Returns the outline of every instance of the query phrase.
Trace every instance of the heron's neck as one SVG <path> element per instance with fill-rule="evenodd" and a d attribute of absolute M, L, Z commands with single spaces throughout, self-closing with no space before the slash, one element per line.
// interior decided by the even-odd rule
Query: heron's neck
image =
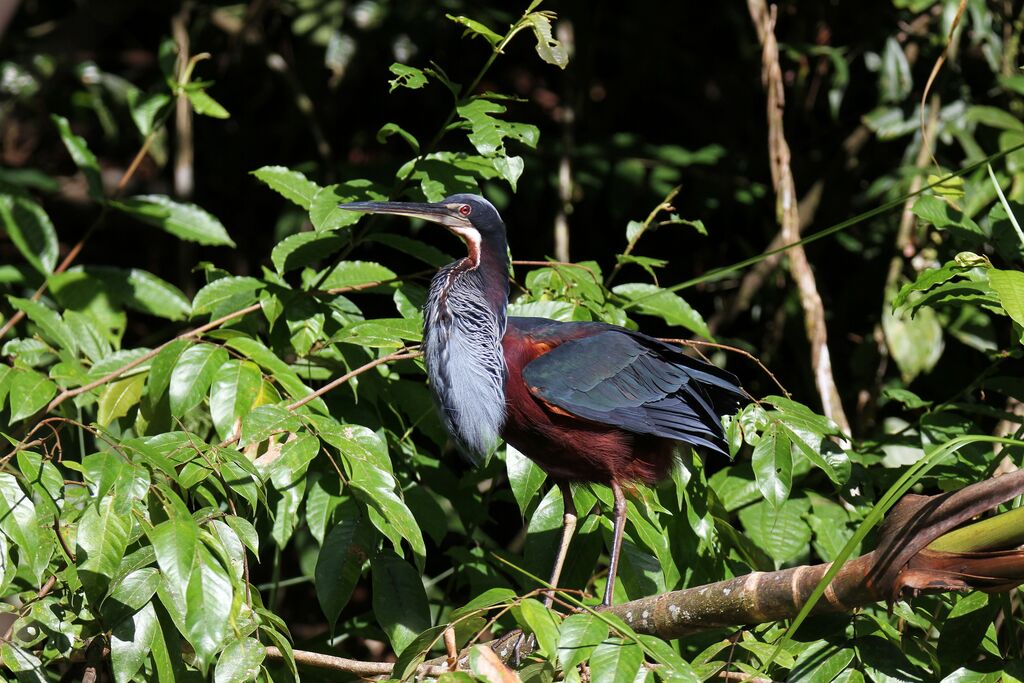
<path fill-rule="evenodd" d="M 508 298 L 508 277 L 507 250 L 503 242 L 498 245 L 482 245 L 476 257 L 471 255 L 441 269 L 432 282 L 425 311 L 424 332 L 426 363 L 431 386 L 447 428 L 462 451 L 473 457 L 487 453 L 496 443 L 505 419 L 504 387 L 507 373 L 501 343 L 505 329 Z"/>

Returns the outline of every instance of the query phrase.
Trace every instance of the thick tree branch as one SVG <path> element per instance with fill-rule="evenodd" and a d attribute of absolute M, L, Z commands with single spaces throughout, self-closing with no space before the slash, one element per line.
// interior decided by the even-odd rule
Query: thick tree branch
<path fill-rule="evenodd" d="M 790 165 L 790 149 L 786 140 L 783 123 L 784 93 L 782 74 L 774 32 L 774 13 L 769 11 L 765 0 L 748 0 L 748 7 L 763 48 L 762 58 L 763 64 L 762 78 L 767 92 L 768 109 L 769 146 L 772 176 L 777 198 L 777 215 L 782 228 L 780 235 L 783 243 L 794 243 L 800 240 L 800 223 L 795 185 Z M 789 249 L 788 256 L 791 275 L 798 286 L 811 353 L 812 366 L 824 413 L 834 421 L 844 433 L 850 433 L 850 426 L 841 402 L 833 375 L 822 301 L 816 285 L 815 278 L 802 245 Z"/>
<path fill-rule="evenodd" d="M 936 542 L 984 511 L 1024 493 L 1024 469 L 957 490 L 934 496 L 907 495 L 893 508 L 886 520 L 876 549 L 844 564 L 814 608 L 814 613 L 846 612 L 884 600 L 892 602 L 909 593 L 976 589 L 999 593 L 1024 582 L 1024 538 L 1014 511 L 971 525 L 972 532 L 956 531 L 961 539 L 993 539 L 981 544 L 959 540 L 956 551 Z M 608 608 L 638 632 L 671 639 L 714 628 L 756 624 L 796 617 L 832 564 L 804 565 L 775 572 L 757 572 L 734 579 L 644 598 Z M 995 526 L 998 519 L 1010 532 L 997 537 L 977 532 L 982 525 Z"/>

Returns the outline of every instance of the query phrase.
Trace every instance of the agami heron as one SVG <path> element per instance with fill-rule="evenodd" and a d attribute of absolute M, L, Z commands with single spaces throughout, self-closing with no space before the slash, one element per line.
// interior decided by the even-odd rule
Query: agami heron
<path fill-rule="evenodd" d="M 651 485 L 667 475 L 679 442 L 723 454 L 727 452 L 720 415 L 738 406 L 743 394 L 734 375 L 683 354 L 674 347 L 637 332 L 600 322 L 561 322 L 540 318 L 507 316 L 509 285 L 506 229 L 498 212 L 488 200 L 473 194 L 455 194 L 437 203 L 363 202 L 340 204 L 346 210 L 416 217 L 442 225 L 465 241 L 468 255 L 440 269 L 432 280 L 424 312 L 424 353 L 431 388 L 446 428 L 460 449 L 472 457 L 486 454 L 501 437 L 539 465 L 561 489 L 564 507 L 563 532 L 549 583 L 556 587 L 576 522 L 570 483 L 589 482 L 610 485 L 614 498 L 613 540 L 603 605 L 611 605 L 626 515 L 623 486 L 635 481 Z"/>

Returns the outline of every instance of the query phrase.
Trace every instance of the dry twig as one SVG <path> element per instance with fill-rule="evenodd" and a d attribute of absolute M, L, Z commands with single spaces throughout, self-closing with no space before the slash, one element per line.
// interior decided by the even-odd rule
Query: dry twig
<path fill-rule="evenodd" d="M 784 96 L 782 74 L 774 31 L 775 12 L 769 11 L 765 0 L 748 0 L 748 7 L 763 48 L 762 58 L 763 64 L 762 78 L 767 92 L 770 162 L 777 199 L 777 215 L 782 228 L 780 235 L 784 243 L 794 243 L 800 240 L 800 225 L 794 178 L 790 166 L 790 150 L 785 137 L 783 122 Z M 850 426 L 841 402 L 833 375 L 827 337 L 823 305 L 806 253 L 801 246 L 795 246 L 788 251 L 790 271 L 799 289 L 801 303 L 805 314 L 805 325 L 811 348 L 812 367 L 824 413 L 834 421 L 844 433 L 850 434 Z"/>

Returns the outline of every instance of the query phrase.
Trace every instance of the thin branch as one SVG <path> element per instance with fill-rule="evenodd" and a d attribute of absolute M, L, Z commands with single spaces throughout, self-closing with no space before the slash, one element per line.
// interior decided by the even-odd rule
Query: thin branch
<path fill-rule="evenodd" d="M 932 145 L 927 142 L 925 133 L 927 129 L 925 116 L 927 99 L 935 79 L 941 70 L 953 44 L 953 39 L 967 5 L 967 0 L 960 0 L 957 11 L 951 23 L 946 42 L 930 73 L 922 93 L 920 103 L 920 118 L 922 137 L 922 144 L 925 149 L 925 153 L 930 157 L 935 165 L 940 166 L 931 153 Z M 933 105 L 933 116 L 937 107 L 937 100 Z"/>
<path fill-rule="evenodd" d="M 784 90 L 778 47 L 774 34 L 775 13 L 767 7 L 765 0 L 748 0 L 748 7 L 763 48 L 762 56 L 763 64 L 762 78 L 767 92 L 768 110 L 769 146 L 772 176 L 777 198 L 777 213 L 785 242 L 792 243 L 800 240 L 800 225 L 794 179 L 790 165 L 791 154 L 785 135 L 783 122 Z M 824 413 L 838 425 L 843 433 L 850 434 L 850 428 L 832 372 L 823 305 L 806 253 L 802 247 L 793 247 L 789 253 L 790 272 L 798 287 L 805 316 L 805 325 L 812 352 L 812 366 Z"/>
<path fill-rule="evenodd" d="M 722 671 L 717 674 L 717 678 L 728 681 L 733 681 L 741 683 L 775 683 L 772 679 L 757 676 L 740 672 L 728 671 Z"/>
<path fill-rule="evenodd" d="M 22 605 L 19 614 L 19 618 L 27 613 L 32 603 L 44 597 L 50 593 L 56 584 L 57 580 L 57 576 L 53 573 L 37 592 L 35 600 Z M 19 620 L 14 618 L 0 637 L 0 642 L 8 642 L 11 638 L 15 624 Z"/>
<path fill-rule="evenodd" d="M 786 398 L 791 398 L 792 394 L 787 390 L 777 378 L 757 357 L 745 350 L 734 346 L 713 342 L 675 338 L 659 338 L 659 341 L 694 347 L 700 346 L 717 348 L 742 355 L 754 362 L 775 384 L 783 393 Z"/>
<path fill-rule="evenodd" d="M 339 377 L 300 399 L 288 405 L 285 409 L 293 411 L 347 382 L 354 377 L 382 364 L 394 361 L 419 357 L 422 353 L 418 351 L 406 349 L 402 349 L 369 362 Z"/>
<path fill-rule="evenodd" d="M 640 228 L 628 243 L 621 256 L 629 256 L 638 242 L 649 229 L 654 220 L 661 211 L 673 211 L 674 208 L 671 203 L 681 189 L 681 186 L 677 186 L 672 189 L 658 205 L 654 207 L 642 223 Z M 616 276 L 622 267 L 623 263 L 620 259 L 616 264 L 611 271 L 605 281 L 605 286 L 609 287 Z"/>
<path fill-rule="evenodd" d="M 370 662 L 351 659 L 314 652 L 299 650 L 294 650 L 293 654 L 295 663 L 317 668 L 349 673 L 362 677 L 379 676 L 390 676 L 393 669 L 393 664 L 384 662 Z M 422 665 L 416 671 L 418 675 L 437 677 L 448 671 L 447 666 Z M 270 646 L 266 648 L 266 658 L 277 661 L 283 661 L 287 658 L 277 647 Z"/>
<path fill-rule="evenodd" d="M 154 357 L 170 344 L 185 339 L 197 337 L 229 321 L 260 309 L 261 304 L 257 303 L 233 312 L 199 327 L 181 334 L 100 378 L 78 388 L 65 390 L 51 401 L 45 409 L 46 414 L 51 412 L 62 403 L 67 400 L 98 387 L 120 376 Z"/>

